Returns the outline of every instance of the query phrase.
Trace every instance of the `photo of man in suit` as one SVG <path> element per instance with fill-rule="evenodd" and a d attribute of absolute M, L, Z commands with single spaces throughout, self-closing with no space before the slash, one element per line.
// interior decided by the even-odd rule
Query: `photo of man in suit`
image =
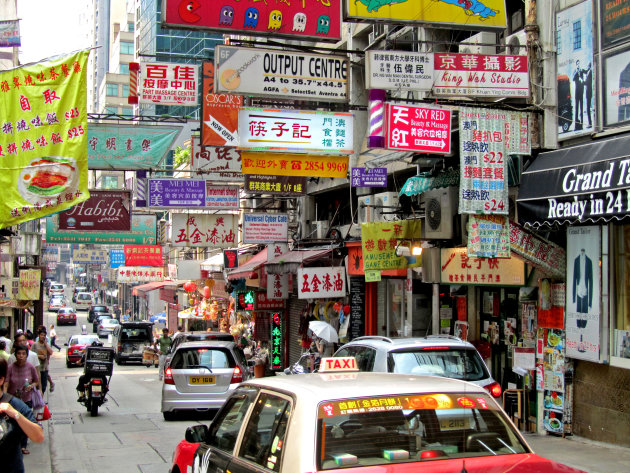
<path fill-rule="evenodd" d="M 572 299 L 576 306 L 576 312 L 586 314 L 592 306 L 593 294 L 593 272 L 592 261 L 585 253 L 585 249 L 582 248 L 579 255 L 574 259 L 573 280 L 573 294 Z M 578 345 L 578 351 L 585 352 L 584 348 L 582 330 L 586 328 L 587 318 L 578 318 L 576 322 L 577 326 L 580 330 L 580 341 Z"/>

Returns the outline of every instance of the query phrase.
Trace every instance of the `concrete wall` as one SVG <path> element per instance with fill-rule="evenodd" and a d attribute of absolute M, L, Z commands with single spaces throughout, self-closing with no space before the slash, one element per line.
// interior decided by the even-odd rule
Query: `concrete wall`
<path fill-rule="evenodd" d="M 630 447 L 630 397 L 627 390 L 630 385 L 630 370 L 623 369 L 582 361 L 576 361 L 574 384 L 574 402 L 573 433 L 579 436 L 602 442 L 612 443 L 621 446 Z"/>

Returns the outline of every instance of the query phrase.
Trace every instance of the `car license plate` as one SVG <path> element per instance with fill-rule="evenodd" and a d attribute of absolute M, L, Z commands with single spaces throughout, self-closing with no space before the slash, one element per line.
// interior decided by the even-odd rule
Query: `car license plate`
<path fill-rule="evenodd" d="M 470 417 L 440 417 L 440 427 L 441 431 L 450 430 L 463 430 L 470 429 Z"/>
<path fill-rule="evenodd" d="M 191 376 L 190 379 L 190 384 L 193 385 L 210 385 L 215 384 L 215 377 L 213 376 Z"/>

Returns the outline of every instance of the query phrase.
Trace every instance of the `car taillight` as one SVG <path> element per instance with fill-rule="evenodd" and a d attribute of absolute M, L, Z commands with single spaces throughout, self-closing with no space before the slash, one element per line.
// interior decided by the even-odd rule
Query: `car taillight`
<path fill-rule="evenodd" d="M 172 375 L 172 371 L 170 367 L 169 367 L 164 370 L 164 384 L 174 385 L 175 383 Z"/>
<path fill-rule="evenodd" d="M 500 385 L 497 381 L 485 387 L 486 391 L 487 389 L 493 397 L 498 398 L 501 396 L 502 390 Z"/>
<path fill-rule="evenodd" d="M 100 327 L 98 328 L 103 329 L 103 325 L 102 324 L 98 326 Z"/>
<path fill-rule="evenodd" d="M 430 350 L 428 351 L 435 350 L 449 350 L 449 347 L 447 346 L 429 346 L 427 347 L 423 347 L 423 350 Z"/>
<path fill-rule="evenodd" d="M 234 370 L 233 375 L 231 380 L 230 383 L 240 383 L 243 381 L 243 377 L 241 369 L 238 366 L 234 368 Z"/>

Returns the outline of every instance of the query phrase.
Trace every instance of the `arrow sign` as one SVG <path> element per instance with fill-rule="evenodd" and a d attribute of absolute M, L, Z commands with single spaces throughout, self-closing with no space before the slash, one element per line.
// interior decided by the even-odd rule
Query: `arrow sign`
<path fill-rule="evenodd" d="M 156 208 L 168 208 L 197 207 L 201 208 L 205 207 L 206 191 L 206 181 L 202 179 L 173 179 L 166 178 L 162 179 L 149 179 L 148 194 L 148 199 L 149 207 Z"/>
<path fill-rule="evenodd" d="M 386 149 L 439 154 L 449 154 L 451 146 L 451 111 L 446 109 L 417 107 L 387 103 L 386 116 L 387 125 L 386 132 Z"/>

